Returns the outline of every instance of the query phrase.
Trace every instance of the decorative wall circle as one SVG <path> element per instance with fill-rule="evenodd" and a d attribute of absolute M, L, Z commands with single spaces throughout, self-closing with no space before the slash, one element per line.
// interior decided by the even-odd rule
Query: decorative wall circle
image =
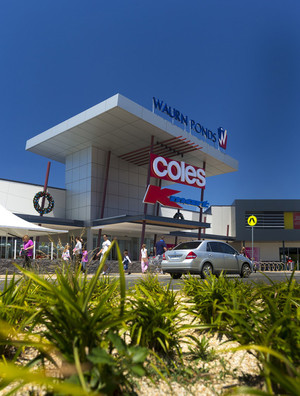
<path fill-rule="evenodd" d="M 53 210 L 54 206 L 54 200 L 52 196 L 47 192 L 46 193 L 41 191 L 36 194 L 33 199 L 33 204 L 36 211 L 41 214 L 45 214 L 49 213 Z M 40 206 L 39 202 L 40 198 L 43 198 L 44 196 L 47 200 L 48 202 L 48 206 L 43 208 Z"/>

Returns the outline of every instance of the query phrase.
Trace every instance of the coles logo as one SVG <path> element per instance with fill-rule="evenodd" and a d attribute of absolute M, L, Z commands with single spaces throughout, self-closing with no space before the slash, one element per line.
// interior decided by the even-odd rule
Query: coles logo
<path fill-rule="evenodd" d="M 150 154 L 151 167 L 150 176 L 153 177 L 178 183 L 187 185 L 193 187 L 201 188 L 205 188 L 206 181 L 205 177 L 205 173 L 204 169 L 193 166 L 186 163 L 182 161 L 171 160 L 171 159 L 162 157 L 154 154 Z"/>

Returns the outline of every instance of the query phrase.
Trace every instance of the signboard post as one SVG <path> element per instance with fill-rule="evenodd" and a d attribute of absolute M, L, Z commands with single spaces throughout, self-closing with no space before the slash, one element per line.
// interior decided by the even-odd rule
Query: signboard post
<path fill-rule="evenodd" d="M 257 219 L 254 215 L 250 215 L 252 216 L 249 216 L 247 221 L 249 226 L 253 227 L 252 228 L 252 255 L 251 259 L 253 262 L 253 252 L 254 248 L 253 250 L 254 234 L 254 227 L 257 223 Z"/>

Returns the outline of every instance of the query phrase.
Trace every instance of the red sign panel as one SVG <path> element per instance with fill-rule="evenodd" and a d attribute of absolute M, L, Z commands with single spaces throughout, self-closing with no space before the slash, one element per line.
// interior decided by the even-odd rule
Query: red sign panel
<path fill-rule="evenodd" d="M 205 176 L 205 170 L 188 164 L 182 161 L 178 161 L 163 157 L 153 154 L 150 155 L 151 165 L 151 171 L 150 176 L 153 177 L 194 187 L 201 188 L 205 188 L 206 181 Z"/>
<path fill-rule="evenodd" d="M 294 229 L 300 229 L 300 212 L 294 212 L 293 215 L 293 219 Z"/>
<path fill-rule="evenodd" d="M 174 202 L 170 200 L 170 196 L 180 192 L 180 191 L 167 188 L 162 189 L 158 186 L 148 185 L 145 196 L 143 202 L 145 203 L 154 204 L 158 202 L 163 205 L 179 209 L 183 207 Z"/>

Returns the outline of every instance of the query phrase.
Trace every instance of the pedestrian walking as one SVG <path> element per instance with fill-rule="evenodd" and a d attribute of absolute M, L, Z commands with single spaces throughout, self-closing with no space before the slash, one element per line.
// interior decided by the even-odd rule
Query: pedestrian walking
<path fill-rule="evenodd" d="M 149 262 L 148 255 L 147 251 L 146 246 L 147 245 L 143 244 L 141 250 L 141 267 L 142 273 L 145 273 L 148 269 Z"/>
<path fill-rule="evenodd" d="M 240 253 L 241 254 L 248 258 L 250 258 L 247 253 L 246 248 L 243 246 Z"/>
<path fill-rule="evenodd" d="M 160 240 L 156 242 L 154 249 L 156 257 L 156 261 L 158 262 L 158 269 L 159 269 L 162 274 L 163 272 L 161 269 L 161 260 L 162 262 L 164 252 L 167 251 L 167 246 L 164 240 L 164 236 L 161 236 Z"/>
<path fill-rule="evenodd" d="M 164 240 L 164 236 L 161 236 L 160 240 L 156 242 L 155 248 L 154 248 L 156 257 L 157 256 L 161 256 L 160 259 L 162 259 L 162 256 L 165 251 L 167 251 L 167 246 Z"/>
<path fill-rule="evenodd" d="M 71 245 L 67 244 L 64 249 L 62 253 L 62 259 L 67 262 L 70 262 L 71 257 L 70 254 L 70 246 Z"/>
<path fill-rule="evenodd" d="M 288 257 L 287 264 L 287 270 L 289 270 L 293 271 L 293 265 L 294 263 L 291 257 Z"/>
<path fill-rule="evenodd" d="M 97 257 L 101 256 L 99 261 L 101 262 L 103 257 L 105 253 L 109 248 L 111 244 L 111 242 L 108 238 L 106 234 L 104 234 L 103 237 L 104 241 L 103 241 L 101 250 L 97 253 Z M 110 269 L 108 264 L 106 262 L 104 266 L 104 270 L 102 274 L 102 275 L 106 275 L 109 271 Z"/>
<path fill-rule="evenodd" d="M 81 260 L 82 252 L 82 243 L 79 237 L 77 235 L 75 238 L 76 243 L 74 248 L 73 251 L 73 255 L 76 256 Z"/>
<path fill-rule="evenodd" d="M 80 239 L 80 237 L 76 236 L 75 239 L 76 243 L 74 248 L 73 251 L 73 257 L 75 268 L 76 269 L 77 269 L 81 262 L 82 256 L 82 243 Z"/>
<path fill-rule="evenodd" d="M 31 260 L 33 257 L 33 250 L 34 246 L 33 242 L 29 237 L 28 235 L 24 235 L 23 238 L 23 248 L 21 248 L 20 255 L 25 258 L 24 259 L 23 264 L 23 268 L 31 268 Z"/>
<path fill-rule="evenodd" d="M 88 252 L 85 246 L 84 245 L 82 249 L 82 253 L 81 268 L 82 272 L 86 272 L 87 265 L 88 261 Z"/>
<path fill-rule="evenodd" d="M 124 250 L 123 255 L 123 262 L 122 260 L 124 271 L 127 271 L 128 269 L 128 275 L 132 274 L 131 273 L 129 270 L 129 264 L 131 264 L 132 263 L 130 259 L 128 254 L 128 250 Z"/>

